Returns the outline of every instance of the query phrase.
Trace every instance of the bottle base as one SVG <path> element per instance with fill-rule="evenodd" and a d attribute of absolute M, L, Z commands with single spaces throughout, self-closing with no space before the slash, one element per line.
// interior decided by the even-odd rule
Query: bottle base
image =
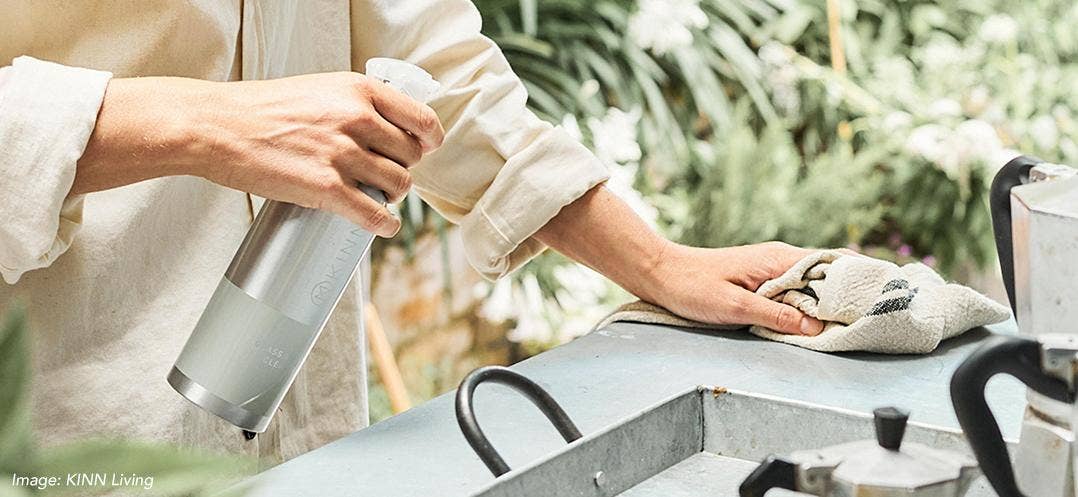
<path fill-rule="evenodd" d="M 232 404 L 209 391 L 191 379 L 174 366 L 167 375 L 167 381 L 179 394 L 197 406 L 244 430 L 256 433 L 261 433 L 265 431 L 272 417 L 254 413 Z"/>

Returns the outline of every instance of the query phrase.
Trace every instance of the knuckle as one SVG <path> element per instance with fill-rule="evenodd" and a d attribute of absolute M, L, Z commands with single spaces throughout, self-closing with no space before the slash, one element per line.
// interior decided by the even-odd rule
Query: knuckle
<path fill-rule="evenodd" d="M 351 139 L 342 136 L 338 138 L 331 144 L 332 150 L 330 154 L 330 162 L 334 168 L 341 170 L 356 162 L 360 154 L 361 150 Z"/>
<path fill-rule="evenodd" d="M 392 176 L 391 192 L 389 192 L 393 198 L 393 202 L 399 202 L 408 193 L 412 186 L 413 182 L 411 174 L 401 168 L 394 168 L 398 171 Z"/>
<path fill-rule="evenodd" d="M 406 167 L 410 167 L 418 163 L 422 159 L 423 153 L 422 146 L 416 139 L 408 138 L 403 148 L 402 165 Z"/>
<path fill-rule="evenodd" d="M 317 174 L 313 180 L 313 187 L 321 193 L 334 195 L 338 193 L 341 182 L 338 175 L 329 170 L 327 170 Z"/>
<path fill-rule="evenodd" d="M 752 308 L 751 299 L 746 295 L 738 293 L 731 297 L 729 301 L 730 311 L 733 316 L 740 318 L 746 317 Z"/>
<path fill-rule="evenodd" d="M 352 125 L 362 129 L 371 129 L 377 126 L 378 122 L 378 117 L 375 111 L 371 109 L 356 109 L 351 112 L 348 119 Z"/>
<path fill-rule="evenodd" d="M 392 216 L 385 208 L 376 208 L 366 213 L 366 218 L 372 229 L 378 229 L 389 225 L 392 220 Z"/>
<path fill-rule="evenodd" d="M 346 71 L 341 73 L 345 76 L 346 81 L 353 87 L 362 90 L 369 90 L 371 78 L 356 72 Z"/>
<path fill-rule="evenodd" d="M 774 317 L 773 318 L 776 327 L 780 329 L 797 329 L 800 323 L 800 313 L 791 307 L 783 305 L 776 308 Z"/>
<path fill-rule="evenodd" d="M 425 105 L 422 108 L 418 121 L 418 124 L 422 132 L 433 132 L 437 130 L 440 125 L 438 117 L 434 111 Z"/>

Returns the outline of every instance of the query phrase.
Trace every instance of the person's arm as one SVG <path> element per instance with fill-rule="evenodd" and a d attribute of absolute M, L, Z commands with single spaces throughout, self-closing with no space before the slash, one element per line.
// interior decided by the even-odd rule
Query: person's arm
<path fill-rule="evenodd" d="M 218 82 L 168 77 L 114 79 L 109 82 L 93 132 L 79 161 L 70 194 L 78 195 L 170 175 L 192 175 L 259 196 L 332 211 L 381 236 L 393 236 L 401 224 L 386 208 L 356 189 L 357 182 L 374 186 L 385 192 L 391 202 L 398 202 L 411 187 L 410 166 L 441 143 L 444 133 L 433 110 L 378 81 L 356 73 L 343 72 L 306 75 L 265 81 Z"/>
<path fill-rule="evenodd" d="M 538 232 L 536 238 L 567 256 L 594 269 L 643 300 L 656 304 L 688 319 L 717 324 L 751 324 L 764 326 L 785 333 L 815 335 L 822 331 L 822 323 L 791 306 L 772 301 L 752 292 L 765 281 L 778 276 L 811 251 L 776 242 L 749 246 L 714 249 L 688 247 L 668 241 L 654 232 L 625 202 L 600 185 L 567 206 Z"/>
<path fill-rule="evenodd" d="M 549 245 L 598 270 L 635 294 L 683 316 L 715 323 L 761 324 L 790 333 L 816 333 L 823 326 L 792 307 L 770 301 L 751 293 L 762 281 L 778 275 L 808 251 L 779 244 L 723 249 L 699 249 L 670 244 L 651 231 L 626 205 L 599 185 L 610 177 L 604 165 L 565 132 L 537 118 L 527 108 L 527 92 L 496 45 L 480 33 L 482 18 L 469 0 L 388 1 L 352 0 L 353 67 L 362 67 L 368 58 L 378 56 L 401 58 L 425 68 L 443 85 L 443 92 L 431 103 L 447 130 L 445 144 L 413 168 L 418 193 L 439 212 L 460 226 L 466 254 L 472 266 L 489 279 L 504 277 Z"/>
<path fill-rule="evenodd" d="M 0 89 L 0 274 L 7 283 L 15 283 L 27 271 L 47 266 L 67 250 L 82 220 L 82 197 L 68 195 L 75 172 L 77 160 L 86 146 L 110 73 L 63 66 L 20 56 L 2 70 L 3 85 Z"/>

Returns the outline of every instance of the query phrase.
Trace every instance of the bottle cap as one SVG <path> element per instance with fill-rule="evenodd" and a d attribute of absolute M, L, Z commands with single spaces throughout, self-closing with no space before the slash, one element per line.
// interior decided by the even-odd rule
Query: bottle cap
<path fill-rule="evenodd" d="M 439 89 L 440 85 L 431 75 L 421 68 L 413 64 L 396 59 L 388 58 L 372 58 L 366 62 L 366 76 L 379 79 L 419 102 L 427 103 Z"/>

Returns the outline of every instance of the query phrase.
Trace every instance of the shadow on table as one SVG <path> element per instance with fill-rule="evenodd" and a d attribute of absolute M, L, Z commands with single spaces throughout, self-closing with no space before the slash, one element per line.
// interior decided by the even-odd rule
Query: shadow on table
<path fill-rule="evenodd" d="M 984 327 L 976 327 L 956 337 L 942 341 L 934 351 L 923 356 L 939 356 L 948 354 L 959 349 L 967 349 L 971 352 L 977 343 L 995 334 L 991 331 Z M 726 340 L 739 341 L 754 341 L 779 344 L 750 334 L 744 328 L 733 330 L 724 330 L 678 327 L 669 327 L 684 333 L 706 336 L 719 336 Z M 883 362 L 908 360 L 911 355 L 903 354 L 888 354 L 868 352 L 835 352 L 827 354 L 845 358 L 875 362 Z M 785 346 L 796 347 L 788 344 L 780 344 Z M 801 349 L 811 353 L 808 349 Z"/>

